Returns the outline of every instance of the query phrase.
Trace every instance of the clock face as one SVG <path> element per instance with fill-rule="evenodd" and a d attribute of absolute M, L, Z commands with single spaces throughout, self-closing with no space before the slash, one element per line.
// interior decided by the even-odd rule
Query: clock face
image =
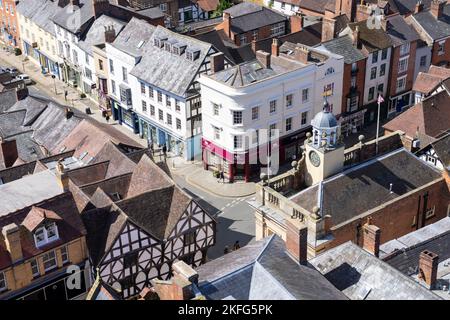
<path fill-rule="evenodd" d="M 312 164 L 317 167 L 320 165 L 320 158 L 316 151 L 311 151 L 309 154 L 309 158 Z"/>

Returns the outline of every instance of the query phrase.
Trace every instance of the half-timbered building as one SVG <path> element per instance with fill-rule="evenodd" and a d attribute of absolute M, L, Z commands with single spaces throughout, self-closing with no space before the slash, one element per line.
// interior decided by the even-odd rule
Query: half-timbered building
<path fill-rule="evenodd" d="M 78 185 L 73 184 L 72 188 L 83 211 L 82 218 L 87 230 L 87 242 L 92 270 L 92 276 L 98 273 L 102 281 L 116 290 L 126 299 L 139 294 L 142 289 L 151 285 L 150 280 L 156 278 L 165 280 L 171 278 L 171 265 L 176 260 L 182 260 L 194 267 L 201 265 L 206 259 L 207 249 L 215 244 L 215 221 L 200 205 L 174 183 L 146 154 L 136 163 L 128 158 L 96 162 L 89 166 L 90 175 L 84 175 L 84 181 L 78 180 Z M 124 174 L 108 177 L 108 171 L 117 173 L 117 168 L 107 168 L 110 166 L 124 168 Z M 89 182 L 89 177 L 97 176 L 97 181 Z M 68 171 L 69 177 L 77 175 L 73 172 Z M 135 165 L 131 171 L 126 168 L 131 168 L 130 163 Z M 104 176 L 104 179 L 98 180 L 98 176 Z"/>
<path fill-rule="evenodd" d="M 417 155 L 423 160 L 441 170 L 450 170 L 450 133 L 448 133 L 441 138 L 429 144 L 417 152 Z"/>

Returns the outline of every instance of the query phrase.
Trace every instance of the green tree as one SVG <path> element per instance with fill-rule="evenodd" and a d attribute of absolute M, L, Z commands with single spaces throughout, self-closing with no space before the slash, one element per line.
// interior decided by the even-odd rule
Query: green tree
<path fill-rule="evenodd" d="M 233 6 L 232 2 L 231 2 L 228 0 L 220 0 L 219 3 L 218 7 L 216 9 L 212 14 L 211 18 L 215 18 L 223 15 L 223 11 Z"/>

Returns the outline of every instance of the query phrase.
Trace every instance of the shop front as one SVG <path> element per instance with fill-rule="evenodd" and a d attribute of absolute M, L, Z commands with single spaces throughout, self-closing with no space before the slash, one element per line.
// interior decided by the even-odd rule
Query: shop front
<path fill-rule="evenodd" d="M 403 112 L 404 110 L 412 105 L 414 101 L 414 99 L 411 92 L 407 92 L 394 97 L 390 98 L 388 112 L 388 116 L 392 116 L 399 113 Z"/>
<path fill-rule="evenodd" d="M 139 132 L 139 120 L 137 114 L 131 109 L 125 108 L 117 101 L 111 98 L 110 97 L 111 106 L 113 117 L 114 120 L 118 121 L 119 124 L 129 128 L 136 134 L 140 133 Z"/>
<path fill-rule="evenodd" d="M 344 114 L 339 118 L 341 126 L 341 132 L 344 136 L 348 136 L 350 135 L 358 132 L 364 128 L 365 120 L 365 114 L 367 110 L 366 109 L 362 109 L 351 113 L 346 113 Z"/>
<path fill-rule="evenodd" d="M 302 148 L 304 141 L 306 137 L 306 133 L 311 129 L 310 125 L 300 131 L 280 138 L 280 150 L 279 159 L 280 163 L 283 163 L 294 160 L 299 159 L 302 153 Z"/>

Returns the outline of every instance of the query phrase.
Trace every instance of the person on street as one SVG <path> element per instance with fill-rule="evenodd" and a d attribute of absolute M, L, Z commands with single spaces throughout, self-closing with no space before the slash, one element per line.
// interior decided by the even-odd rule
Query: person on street
<path fill-rule="evenodd" d="M 239 241 L 236 241 L 233 247 L 233 250 L 237 250 L 241 248 L 240 247 Z"/>
<path fill-rule="evenodd" d="M 65 99 L 66 102 L 67 100 L 68 92 L 66 89 L 64 93 Z"/>
<path fill-rule="evenodd" d="M 110 117 L 107 113 L 105 118 L 107 122 L 108 123 L 109 123 Z"/>
<path fill-rule="evenodd" d="M 225 245 L 224 254 L 228 254 L 229 253 L 229 249 L 227 245 L 226 247 Z"/>

